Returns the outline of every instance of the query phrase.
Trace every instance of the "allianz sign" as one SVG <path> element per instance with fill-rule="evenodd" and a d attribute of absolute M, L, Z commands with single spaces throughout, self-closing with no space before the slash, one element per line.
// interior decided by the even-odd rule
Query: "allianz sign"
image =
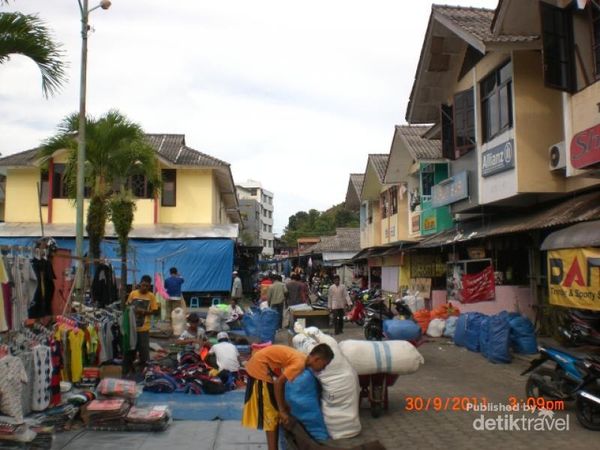
<path fill-rule="evenodd" d="M 489 176 L 509 170 L 514 169 L 514 143 L 512 139 L 488 150 L 482 153 L 482 168 L 481 172 L 483 177 Z"/>

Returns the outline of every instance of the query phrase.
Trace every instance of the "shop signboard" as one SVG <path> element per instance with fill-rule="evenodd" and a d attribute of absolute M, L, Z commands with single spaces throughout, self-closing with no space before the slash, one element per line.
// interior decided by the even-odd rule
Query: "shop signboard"
<path fill-rule="evenodd" d="M 514 169 L 515 165 L 514 162 L 514 141 L 511 139 L 504 143 L 487 150 L 482 153 L 482 164 L 481 171 L 482 177 L 486 177 L 510 170 Z"/>
<path fill-rule="evenodd" d="M 428 234 L 437 231 L 437 222 L 436 211 L 433 209 L 422 212 L 422 224 L 421 229 L 423 233 Z"/>
<path fill-rule="evenodd" d="M 570 159 L 572 166 L 576 169 L 584 169 L 595 165 L 600 164 L 600 123 L 598 125 L 580 132 L 573 137 L 570 147 Z"/>
<path fill-rule="evenodd" d="M 437 184 L 432 187 L 432 207 L 436 208 L 457 202 L 468 197 L 468 182 L 467 171 L 463 171 Z"/>
<path fill-rule="evenodd" d="M 590 248 L 565 249 L 548 251 L 549 295 L 550 303 L 556 305 L 600 311 L 600 248 Z"/>

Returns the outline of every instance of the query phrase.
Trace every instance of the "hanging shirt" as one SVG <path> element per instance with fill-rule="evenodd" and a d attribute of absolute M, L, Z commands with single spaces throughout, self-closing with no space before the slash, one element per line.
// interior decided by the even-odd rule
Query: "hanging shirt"
<path fill-rule="evenodd" d="M 83 368 L 83 361 L 82 346 L 84 342 L 84 331 L 79 329 L 70 331 L 68 335 L 70 352 L 70 358 L 71 380 L 74 384 L 80 382 L 82 378 Z"/>
<path fill-rule="evenodd" d="M 157 311 L 159 308 L 156 298 L 152 292 L 148 292 L 143 295 L 139 290 L 135 290 L 130 293 L 127 302 L 127 304 L 143 311 Z M 135 319 L 137 332 L 146 332 L 150 330 L 150 326 L 151 320 L 149 315 L 141 316 L 136 315 Z"/>
<path fill-rule="evenodd" d="M 23 384 L 29 382 L 22 362 L 18 357 L 8 355 L 0 359 L 0 373 L 4 374 L 0 378 L 0 412 L 14 418 L 17 424 L 23 424 L 23 418 L 22 395 Z"/>
<path fill-rule="evenodd" d="M 33 387 L 32 410 L 35 411 L 43 411 L 49 406 L 51 398 L 50 386 L 52 373 L 51 354 L 50 347 L 42 345 L 38 345 L 33 349 L 34 359 L 34 370 Z"/>

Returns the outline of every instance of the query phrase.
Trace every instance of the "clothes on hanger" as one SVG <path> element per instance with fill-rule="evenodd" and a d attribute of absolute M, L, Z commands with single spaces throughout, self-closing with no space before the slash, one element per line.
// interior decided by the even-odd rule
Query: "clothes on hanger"
<path fill-rule="evenodd" d="M 102 263 L 96 266 L 94 277 L 91 288 L 91 294 L 93 302 L 99 307 L 104 307 L 118 300 L 118 295 L 116 279 L 112 265 L 104 263 Z"/>

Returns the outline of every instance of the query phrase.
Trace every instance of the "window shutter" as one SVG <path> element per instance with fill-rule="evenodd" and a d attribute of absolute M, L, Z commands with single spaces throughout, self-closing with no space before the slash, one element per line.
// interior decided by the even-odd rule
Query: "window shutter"
<path fill-rule="evenodd" d="M 444 157 L 450 159 L 454 159 L 454 135 L 453 112 L 453 105 L 443 105 L 442 103 L 441 108 L 442 148 L 442 152 Z"/>
<path fill-rule="evenodd" d="M 544 66 L 544 77 L 545 83 L 548 87 L 573 93 L 576 89 L 574 44 L 573 40 L 573 23 L 571 10 L 559 8 L 544 2 L 540 2 L 540 11 L 542 26 L 543 54 Z"/>

